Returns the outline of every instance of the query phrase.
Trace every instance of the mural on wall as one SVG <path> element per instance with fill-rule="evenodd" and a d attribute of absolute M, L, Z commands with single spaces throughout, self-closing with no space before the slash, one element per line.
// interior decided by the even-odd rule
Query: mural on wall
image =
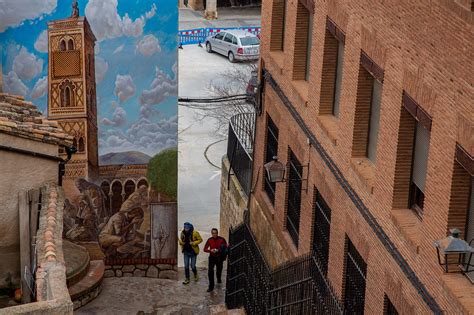
<path fill-rule="evenodd" d="M 176 226 L 177 146 L 177 1 L 163 0 L 43 0 L 30 2 L 26 7 L 22 1 L 8 1 L 8 10 L 0 10 L 0 34 L 3 87 L 5 92 L 22 96 L 31 101 L 51 120 L 55 120 L 64 131 L 74 137 L 75 152 L 66 166 L 63 183 L 67 198 L 64 205 L 64 237 L 87 248 L 93 259 L 112 259 L 116 262 L 122 260 L 133 263 L 133 259 L 176 259 L 176 231 Z M 60 153 L 63 158 L 68 158 L 69 150 L 61 149 Z"/>

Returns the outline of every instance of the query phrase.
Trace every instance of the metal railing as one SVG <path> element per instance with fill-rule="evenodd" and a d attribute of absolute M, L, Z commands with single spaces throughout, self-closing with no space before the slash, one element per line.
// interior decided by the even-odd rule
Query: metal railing
<path fill-rule="evenodd" d="M 255 113 L 242 113 L 234 115 L 230 120 L 228 135 L 227 158 L 228 156 L 230 163 L 229 177 L 232 170 L 244 191 L 249 197 L 251 189 L 252 159 L 253 146 L 255 130 Z"/>
<path fill-rule="evenodd" d="M 248 314 L 344 314 L 343 307 L 326 277 L 316 257 L 310 254 L 304 255 L 286 263 L 272 271 L 266 262 L 248 225 L 244 223 L 229 231 L 229 239 L 231 246 L 228 263 L 226 297 L 226 304 L 229 309 L 243 307 Z"/>
<path fill-rule="evenodd" d="M 242 27 L 217 28 L 200 28 L 183 30 L 179 30 L 178 33 L 179 44 L 182 45 L 196 44 L 200 43 L 204 43 L 206 38 L 222 31 L 229 30 L 243 30 L 253 34 L 257 36 L 259 35 L 261 30 L 260 26 L 246 26 Z"/>

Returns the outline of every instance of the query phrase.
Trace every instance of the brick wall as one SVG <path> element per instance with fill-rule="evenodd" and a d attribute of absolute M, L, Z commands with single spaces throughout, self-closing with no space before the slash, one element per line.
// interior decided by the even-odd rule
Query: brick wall
<path fill-rule="evenodd" d="M 346 233 L 368 265 L 365 310 L 367 314 L 382 314 L 385 293 L 400 313 L 428 314 L 432 312 L 400 265 L 362 214 L 360 205 L 356 205 L 342 186 L 341 176 L 367 209 L 388 240 L 400 253 L 401 261 L 413 270 L 422 285 L 440 308 L 452 314 L 468 313 L 474 309 L 474 294 L 471 286 L 463 276 L 454 279 L 451 275 L 445 275 L 437 260 L 433 242 L 446 236 L 447 229 L 462 223 L 462 206 L 456 206 L 457 196 L 451 196 L 451 192 L 464 182 L 456 179 L 460 176 L 454 162 L 456 143 L 460 144 L 469 155 L 474 155 L 474 146 L 472 142 L 474 92 L 472 88 L 472 13 L 458 1 L 438 0 L 427 2 L 422 1 L 394 0 L 391 4 L 366 0 L 315 1 L 309 85 L 305 86 L 290 79 L 295 78 L 297 14 L 299 0 L 287 0 L 284 52 L 270 51 L 272 0 L 264 0 L 262 14 L 262 57 L 266 67 L 304 123 L 321 146 L 317 148 L 309 145 L 300 123 L 295 120 L 273 88 L 267 84 L 265 88 L 264 112 L 268 113 L 280 130 L 279 145 L 279 159 L 286 163 L 288 146 L 297 155 L 303 165 L 309 163 L 308 192 L 302 192 L 302 199 L 299 248 L 294 246 L 285 228 L 286 188 L 284 183 L 277 183 L 275 207 L 271 205 L 261 186 L 265 141 L 265 114 L 257 120 L 254 177 L 257 189 L 251 197 L 251 219 L 259 221 L 250 225 L 256 235 L 273 235 L 279 243 L 262 242 L 264 255 L 270 260 L 275 248 L 280 248 L 288 259 L 310 251 L 313 222 L 312 202 L 313 186 L 321 192 L 332 211 L 328 277 L 342 298 L 343 288 L 344 240 Z M 384 70 L 377 152 L 377 160 L 373 167 L 373 189 L 369 189 L 351 163 L 354 139 L 361 51 L 365 52 L 374 63 Z M 406 217 L 403 210 L 407 210 L 409 171 L 405 160 L 411 156 L 410 135 L 414 126 L 414 118 L 402 108 L 403 91 L 410 95 L 432 119 L 423 218 Z M 317 117 L 324 105 L 322 93 L 326 93 L 322 81 L 324 65 L 326 26 L 327 17 L 334 21 L 345 34 L 344 59 L 339 117 L 335 120 L 331 136 Z M 336 175 L 328 166 L 327 156 L 341 173 Z M 402 224 L 397 224 L 397 218 L 403 220 Z M 321 154 L 321 148 L 328 156 Z"/>

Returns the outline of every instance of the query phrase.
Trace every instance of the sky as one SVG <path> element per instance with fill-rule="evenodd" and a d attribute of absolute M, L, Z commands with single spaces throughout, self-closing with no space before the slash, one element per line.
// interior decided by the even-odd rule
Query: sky
<path fill-rule="evenodd" d="M 178 7 L 177 0 L 78 0 L 81 17 L 85 15 L 97 39 L 95 50 L 99 137 L 99 155 L 113 152 L 139 151 L 152 156 L 166 148 L 177 146 L 177 47 Z M 72 0 L 0 0 L 0 55 L 2 66 L 4 92 L 20 95 L 31 101 L 46 115 L 47 99 L 48 46 L 46 30 L 48 21 L 70 17 Z"/>

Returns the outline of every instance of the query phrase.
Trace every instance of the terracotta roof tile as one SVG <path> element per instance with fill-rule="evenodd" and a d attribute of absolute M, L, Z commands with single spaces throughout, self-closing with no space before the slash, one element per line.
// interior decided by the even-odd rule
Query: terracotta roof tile
<path fill-rule="evenodd" d="M 0 93 L 0 132 L 34 140 L 55 144 L 70 146 L 72 145 L 72 137 L 64 132 L 56 121 L 51 121 L 44 117 L 35 105 L 31 102 L 25 101 L 23 97 L 12 95 L 4 93 Z"/>

